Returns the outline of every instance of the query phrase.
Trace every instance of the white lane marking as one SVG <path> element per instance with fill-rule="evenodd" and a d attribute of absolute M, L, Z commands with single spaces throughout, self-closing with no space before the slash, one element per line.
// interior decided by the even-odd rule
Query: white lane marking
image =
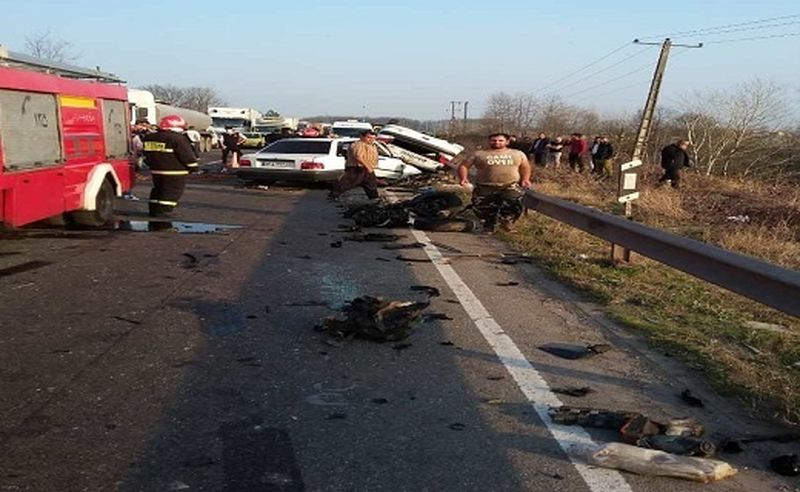
<path fill-rule="evenodd" d="M 424 250 L 474 323 L 518 385 L 552 435 L 566 454 L 589 488 L 594 492 L 626 492 L 632 490 L 621 474 L 614 470 L 590 467 L 576 459 L 576 453 L 597 445 L 585 430 L 578 426 L 565 426 L 553 423 L 548 412 L 550 407 L 563 405 L 557 397 L 550 389 L 549 385 L 490 314 L 469 287 L 446 260 L 424 232 L 412 229 L 412 234 L 418 242 L 425 244 Z"/>

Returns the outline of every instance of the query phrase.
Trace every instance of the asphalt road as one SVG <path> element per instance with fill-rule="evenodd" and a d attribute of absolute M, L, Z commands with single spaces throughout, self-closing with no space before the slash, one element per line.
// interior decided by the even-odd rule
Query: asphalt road
<path fill-rule="evenodd" d="M 735 478 L 705 486 L 677 479 L 643 477 L 587 467 L 564 451 L 573 445 L 616 440 L 614 432 L 558 427 L 541 418 L 556 385 L 591 386 L 596 392 L 582 398 L 557 395 L 564 404 L 636 411 L 658 418 L 692 416 L 705 423 L 711 437 L 780 431 L 747 415 L 741 404 L 717 395 L 693 373 L 665 355 L 648 350 L 638 337 L 616 326 L 529 264 L 503 265 L 492 259 L 505 247 L 484 235 L 398 231 L 400 242 L 425 241 L 429 248 L 401 251 L 407 262 L 377 243 L 348 241 L 337 225 L 348 223 L 322 191 L 275 187 L 265 190 L 239 188 L 230 178 L 195 176 L 178 210 L 179 220 L 241 226 L 202 234 L 165 231 L 31 229 L 5 233 L 0 244 L 0 457 L 0 491 L 202 490 L 215 491 L 383 490 L 676 491 L 703 489 L 731 491 L 794 490 L 800 482 L 767 472 L 769 457 L 792 450 L 791 445 L 753 444 L 742 454 L 721 456 L 741 470 Z M 349 299 L 365 294 L 412 300 L 427 300 L 413 285 L 437 286 L 443 295 L 431 298 L 430 310 L 453 319 L 421 323 L 405 347 L 360 341 L 331 345 L 313 328 Z M 590 359 L 564 360 L 536 349 L 546 342 L 610 343 L 612 351 Z M 120 220 L 146 221 L 145 202 L 119 201 Z M 705 408 L 687 408 L 677 395 L 686 387 L 704 398 Z M 148 183 L 141 183 L 135 194 L 146 197 Z M 343 239 L 341 249 L 329 244 Z"/>

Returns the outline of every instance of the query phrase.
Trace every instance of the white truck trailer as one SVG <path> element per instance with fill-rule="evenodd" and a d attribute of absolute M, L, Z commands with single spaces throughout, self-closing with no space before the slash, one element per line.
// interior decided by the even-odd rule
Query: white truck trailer
<path fill-rule="evenodd" d="M 211 129 L 212 123 L 212 118 L 201 112 L 170 105 L 156 100 L 153 94 L 149 91 L 136 89 L 128 89 L 128 101 L 131 108 L 131 123 L 145 119 L 149 124 L 157 125 L 160 119 L 168 115 L 178 115 L 184 118 L 189 126 L 200 133 L 201 137 L 198 149 L 202 152 L 209 151 L 215 146 L 217 138 Z"/>

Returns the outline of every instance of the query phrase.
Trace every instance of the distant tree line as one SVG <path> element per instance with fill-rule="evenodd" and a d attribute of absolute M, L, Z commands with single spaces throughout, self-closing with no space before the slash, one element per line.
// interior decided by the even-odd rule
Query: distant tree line
<path fill-rule="evenodd" d="M 150 91 L 158 101 L 175 106 L 194 110 L 206 113 L 208 108 L 212 106 L 224 106 L 226 103 L 213 88 L 200 86 L 182 87 L 171 85 L 152 84 L 140 87 L 140 89 Z"/>

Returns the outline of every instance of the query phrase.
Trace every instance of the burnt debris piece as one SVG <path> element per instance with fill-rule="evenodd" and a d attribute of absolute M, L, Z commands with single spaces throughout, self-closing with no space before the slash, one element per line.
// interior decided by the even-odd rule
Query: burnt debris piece
<path fill-rule="evenodd" d="M 703 401 L 692 393 L 689 389 L 684 389 L 680 394 L 681 399 L 689 406 L 699 408 L 704 407 Z"/>
<path fill-rule="evenodd" d="M 421 318 L 422 311 L 429 306 L 429 302 L 418 302 L 387 300 L 379 297 L 363 296 L 354 299 L 348 303 L 341 309 L 345 319 L 334 317 L 327 318 L 323 323 L 322 330 L 337 339 L 358 338 L 378 342 L 391 342 L 405 340 L 410 334 Z"/>
<path fill-rule="evenodd" d="M 562 343 L 549 343 L 538 347 L 538 348 L 543 351 L 562 358 L 569 359 L 578 359 L 592 357 L 606 352 L 611 350 L 611 346 L 607 344 L 582 345 Z"/>
<path fill-rule="evenodd" d="M 790 455 L 785 455 L 774 458 L 770 461 L 770 465 L 773 471 L 785 476 L 800 476 L 800 457 L 795 454 Z"/>
<path fill-rule="evenodd" d="M 555 387 L 551 388 L 551 392 L 558 394 L 562 394 L 575 397 L 583 397 L 591 393 L 595 393 L 593 389 L 589 387 L 579 387 L 567 386 L 565 387 Z"/>

